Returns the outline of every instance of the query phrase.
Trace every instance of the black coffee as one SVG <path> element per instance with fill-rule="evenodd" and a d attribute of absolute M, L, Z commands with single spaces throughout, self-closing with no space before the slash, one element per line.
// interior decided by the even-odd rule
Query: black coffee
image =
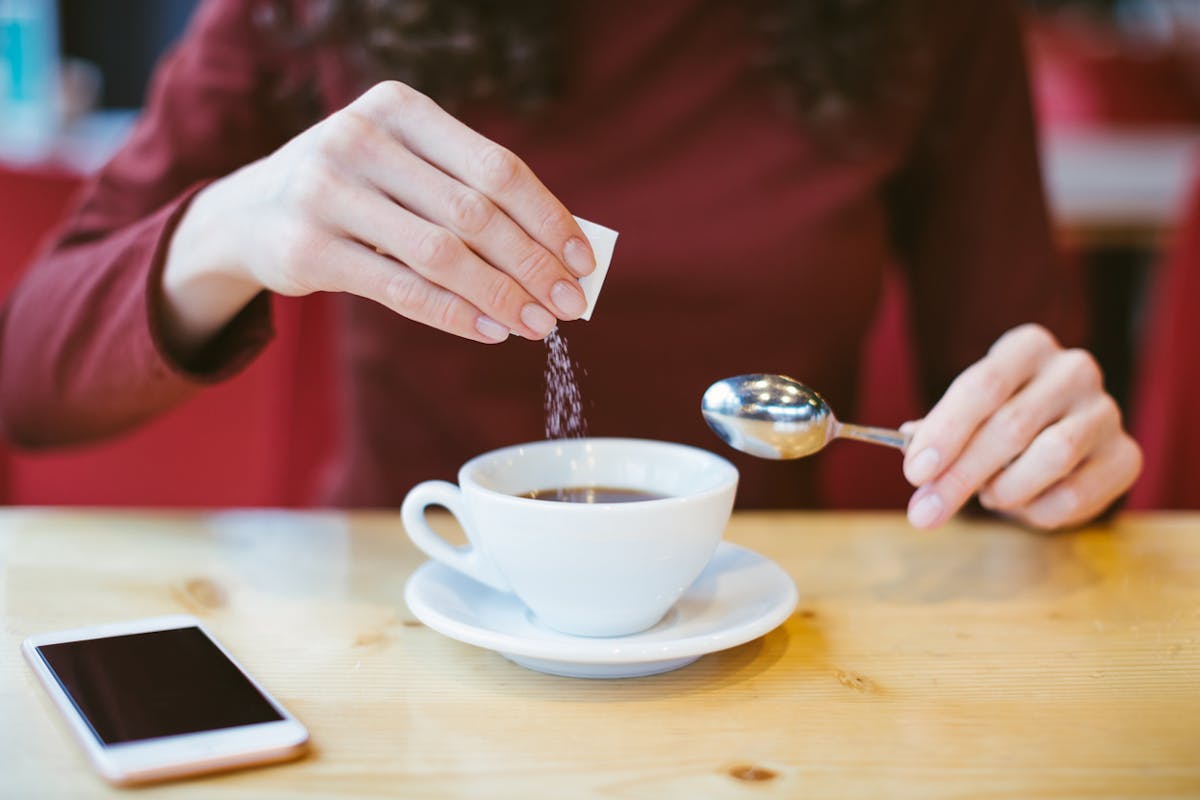
<path fill-rule="evenodd" d="M 562 502 L 583 503 L 623 503 L 662 499 L 669 495 L 637 489 L 597 486 L 599 487 L 581 487 L 572 487 L 552 488 L 530 491 L 519 496 L 526 498 Z"/>

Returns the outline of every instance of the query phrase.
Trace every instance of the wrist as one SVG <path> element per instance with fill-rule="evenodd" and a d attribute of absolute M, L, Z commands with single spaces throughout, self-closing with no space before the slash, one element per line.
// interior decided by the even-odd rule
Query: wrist
<path fill-rule="evenodd" d="M 223 197 L 226 178 L 203 188 L 193 197 L 171 237 L 161 276 L 162 332 L 167 345 L 175 355 L 185 360 L 196 353 L 243 309 L 263 288 L 247 270 L 238 241 L 239 219 L 231 211 L 234 207 Z"/>

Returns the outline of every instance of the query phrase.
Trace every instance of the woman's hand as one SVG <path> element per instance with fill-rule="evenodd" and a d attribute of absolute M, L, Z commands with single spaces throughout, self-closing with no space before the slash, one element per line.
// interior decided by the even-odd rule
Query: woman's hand
<path fill-rule="evenodd" d="M 1101 372 L 1094 358 L 1083 350 L 1062 348 L 1046 329 L 1029 323 L 1001 335 L 985 357 L 964 371 L 916 428 L 904 460 L 904 475 L 917 489 L 908 506 L 909 521 L 918 528 L 933 528 L 948 519 L 977 492 L 982 505 L 1037 528 L 1059 528 L 1081 524 L 1097 515 L 1131 486 L 1141 470 L 1141 449 L 1124 430 L 1116 402 L 1104 391 Z"/>
<path fill-rule="evenodd" d="M 559 319 L 575 319 L 585 310 L 585 299 L 576 279 L 595 268 L 591 247 L 568 211 L 516 155 L 463 125 L 423 95 L 401 83 L 383 82 L 268 156 L 212 184 L 197 195 L 172 239 L 163 281 L 170 338 L 185 350 L 197 347 L 230 320 L 245 303 L 263 288 L 291 296 L 321 291 L 345 291 L 372 299 L 411 319 L 463 337 L 489 343 L 503 341 L 511 331 L 535 340 L 544 337 Z"/>

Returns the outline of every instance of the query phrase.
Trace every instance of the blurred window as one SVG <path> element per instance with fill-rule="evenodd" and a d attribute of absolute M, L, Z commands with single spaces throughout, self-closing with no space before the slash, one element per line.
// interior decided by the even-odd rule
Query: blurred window
<path fill-rule="evenodd" d="M 61 46 L 64 57 L 81 59 L 92 63 L 99 69 L 102 79 L 99 108 L 137 108 L 143 104 L 149 78 L 158 59 L 183 31 L 198 0 L 59 0 Z"/>

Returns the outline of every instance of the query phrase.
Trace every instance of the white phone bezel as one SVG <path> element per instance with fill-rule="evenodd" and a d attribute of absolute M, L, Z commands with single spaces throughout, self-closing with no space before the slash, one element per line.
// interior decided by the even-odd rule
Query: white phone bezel
<path fill-rule="evenodd" d="M 192 615 L 172 615 L 145 619 L 104 624 L 30 636 L 23 641 L 22 650 L 29 664 L 67 721 L 74 736 L 81 743 L 98 772 L 107 780 L 119 786 L 290 759 L 304 753 L 309 739 L 306 728 L 273 698 L 202 624 Z M 281 716 L 281 720 L 109 745 L 102 743 L 36 648 L 46 645 L 191 627 L 199 628 L 260 693 Z"/>

